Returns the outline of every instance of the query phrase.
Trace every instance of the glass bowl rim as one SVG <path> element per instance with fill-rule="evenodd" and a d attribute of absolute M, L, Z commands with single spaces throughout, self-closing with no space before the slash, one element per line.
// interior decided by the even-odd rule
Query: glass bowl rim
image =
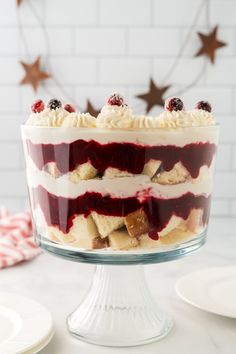
<path fill-rule="evenodd" d="M 73 131 L 86 132 L 91 131 L 99 133 L 115 133 L 113 134 L 120 133 L 146 133 L 153 134 L 162 132 L 169 133 L 180 133 L 184 131 L 191 130 L 198 130 L 198 129 L 202 130 L 206 129 L 206 130 L 211 128 L 213 129 L 217 129 L 221 126 L 220 123 L 217 123 L 213 125 L 191 126 L 160 128 L 153 128 L 147 129 L 149 128 L 135 129 L 113 129 L 105 128 L 89 127 L 91 128 L 83 127 L 74 127 L 52 126 L 41 126 L 21 124 L 21 129 L 24 130 L 30 129 L 37 130 L 58 131 L 58 132 L 67 130 L 68 131 Z"/>

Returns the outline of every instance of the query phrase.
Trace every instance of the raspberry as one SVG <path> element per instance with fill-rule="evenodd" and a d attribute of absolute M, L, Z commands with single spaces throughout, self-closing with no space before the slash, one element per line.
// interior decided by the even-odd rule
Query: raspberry
<path fill-rule="evenodd" d="M 64 109 L 70 113 L 75 112 L 76 112 L 76 110 L 74 106 L 70 104 L 65 104 L 64 107 Z"/>
<path fill-rule="evenodd" d="M 195 108 L 198 109 L 200 109 L 210 112 L 212 111 L 212 108 L 209 102 L 207 101 L 200 101 L 196 104 Z"/>
<path fill-rule="evenodd" d="M 32 105 L 31 108 L 32 112 L 37 113 L 39 113 L 44 110 L 45 106 L 43 101 L 40 99 L 36 100 Z"/>
<path fill-rule="evenodd" d="M 148 235 L 151 239 L 156 240 L 160 239 L 159 238 L 159 236 L 156 230 L 155 229 L 151 229 L 148 233 Z"/>
<path fill-rule="evenodd" d="M 183 103 L 181 99 L 176 97 L 174 97 L 167 99 L 165 102 L 165 109 L 171 112 L 174 111 L 179 111 L 184 109 L 184 107 Z"/>
<path fill-rule="evenodd" d="M 54 110 L 61 107 L 62 105 L 61 101 L 56 99 L 52 99 L 48 102 L 47 107 L 49 108 L 53 110 Z"/>
<path fill-rule="evenodd" d="M 120 106 L 124 105 L 124 99 L 120 94 L 116 93 L 113 94 L 108 98 L 107 103 L 110 105 L 115 105 Z"/>

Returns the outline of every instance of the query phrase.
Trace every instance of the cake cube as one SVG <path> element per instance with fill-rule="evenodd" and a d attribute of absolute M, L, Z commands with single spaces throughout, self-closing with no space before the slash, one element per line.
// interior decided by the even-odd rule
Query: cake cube
<path fill-rule="evenodd" d="M 176 228 L 181 224 L 183 219 L 174 215 L 173 215 L 170 219 L 168 223 L 165 227 L 164 229 L 163 229 L 159 232 L 158 233 L 160 237 L 164 237 L 165 236 L 171 231 Z"/>
<path fill-rule="evenodd" d="M 116 230 L 118 231 L 113 231 L 109 236 L 109 241 L 110 245 L 113 250 L 127 250 L 135 247 L 138 246 L 138 241 L 136 238 L 130 237 L 128 233 L 126 231 Z"/>
<path fill-rule="evenodd" d="M 138 240 L 139 240 L 139 244 L 140 248 L 147 249 L 156 248 L 160 246 L 160 239 L 156 240 L 150 238 L 147 233 L 142 235 L 141 235 Z"/>
<path fill-rule="evenodd" d="M 52 176 L 52 177 L 57 178 L 60 176 L 60 171 L 59 171 L 55 162 L 50 162 L 46 164 L 44 168 L 44 170 Z"/>
<path fill-rule="evenodd" d="M 161 245 L 165 245 L 165 246 L 169 245 L 176 244 L 180 243 L 188 239 L 193 235 L 191 232 L 176 228 L 169 232 L 165 237 L 161 237 L 160 241 L 161 243 Z"/>
<path fill-rule="evenodd" d="M 69 178 L 71 182 L 76 183 L 77 183 L 82 180 L 86 180 L 95 178 L 98 172 L 91 164 L 90 162 L 86 162 L 86 163 L 80 165 L 73 171 L 69 173 Z"/>
<path fill-rule="evenodd" d="M 69 231 L 68 233 L 64 233 L 58 228 L 54 226 L 50 226 L 49 228 L 48 226 L 47 232 L 49 237 L 52 241 L 64 244 L 69 244 L 75 241 L 74 235 L 72 235 Z"/>
<path fill-rule="evenodd" d="M 152 180 L 153 182 L 165 185 L 172 185 L 185 182 L 186 181 L 190 178 L 190 174 L 189 173 L 183 165 L 179 162 L 178 163 L 174 165 L 173 169 L 169 171 L 163 171 L 159 174 L 153 177 Z"/>
<path fill-rule="evenodd" d="M 198 233 L 201 228 L 203 224 L 202 218 L 203 216 L 203 210 L 201 209 L 192 209 L 187 220 L 186 225 L 188 230 L 195 233 Z"/>
<path fill-rule="evenodd" d="M 149 223 L 146 214 L 142 208 L 134 212 L 129 214 L 125 217 L 124 222 L 128 232 L 131 237 L 137 237 L 149 231 Z"/>
<path fill-rule="evenodd" d="M 57 242 L 70 245 L 87 249 L 91 249 L 101 247 L 106 244 L 100 240 L 98 240 L 99 234 L 96 225 L 93 220 L 91 216 L 85 217 L 82 215 L 78 215 L 80 216 L 75 217 L 73 221 L 73 225 L 67 234 L 64 233 L 55 227 L 49 227 L 48 230 L 50 238 L 54 241 Z"/>
<path fill-rule="evenodd" d="M 133 174 L 126 171 L 123 171 L 116 168 L 109 167 L 105 170 L 104 177 L 106 177 L 111 179 L 115 178 L 122 177 L 127 177 L 134 176 Z"/>
<path fill-rule="evenodd" d="M 92 212 L 92 217 L 97 227 L 99 233 L 102 238 L 104 238 L 108 236 L 111 232 L 120 228 L 124 225 L 124 219 L 123 217 L 109 216 L 97 214 L 96 212 Z"/>
<path fill-rule="evenodd" d="M 81 239 L 74 241 L 76 242 L 71 243 L 71 246 L 73 246 L 85 249 L 99 249 L 106 248 L 107 246 L 107 239 L 102 239 L 99 237 L 91 238 L 87 237 L 89 238 L 79 238 Z"/>
<path fill-rule="evenodd" d="M 96 239 L 99 235 L 96 225 L 91 216 L 86 217 L 82 215 L 78 215 L 73 221 L 73 225 L 70 231 L 70 234 L 73 235 L 74 239 L 75 239 L 76 245 L 82 248 L 93 248 L 94 239 Z"/>
<path fill-rule="evenodd" d="M 150 177 L 151 178 L 156 174 L 161 165 L 161 161 L 160 160 L 156 160 L 153 159 L 149 160 L 144 166 L 144 170 L 143 168 L 142 174 L 144 174 Z"/>

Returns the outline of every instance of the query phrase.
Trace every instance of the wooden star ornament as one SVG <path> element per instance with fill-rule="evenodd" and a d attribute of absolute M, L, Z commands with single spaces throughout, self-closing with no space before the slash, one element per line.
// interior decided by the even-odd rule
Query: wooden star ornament
<path fill-rule="evenodd" d="M 195 57 L 203 55 L 207 56 L 213 65 L 215 61 L 216 50 L 223 47 L 227 45 L 226 43 L 221 41 L 217 39 L 218 26 L 215 26 L 213 30 L 209 33 L 208 34 L 204 34 L 199 32 L 197 33 L 201 41 L 202 46 L 199 50 L 195 55 Z"/>
<path fill-rule="evenodd" d="M 147 93 L 138 95 L 136 97 L 141 99 L 145 101 L 147 105 L 146 109 L 146 113 L 150 113 L 148 112 L 155 106 L 162 106 L 164 105 L 164 101 L 163 96 L 170 86 L 166 86 L 158 87 L 152 79 L 150 79 L 149 87 L 149 91 Z"/>
<path fill-rule="evenodd" d="M 90 113 L 92 116 L 97 117 L 100 112 L 100 110 L 98 110 L 95 108 L 94 107 L 91 102 L 90 100 L 87 100 L 86 112 Z"/>
<path fill-rule="evenodd" d="M 22 62 L 20 62 L 23 67 L 25 71 L 25 75 L 23 79 L 21 80 L 20 85 L 29 84 L 33 87 L 34 91 L 36 92 L 41 81 L 42 81 L 51 77 L 51 75 L 46 72 L 42 71 L 40 68 L 40 56 L 31 64 L 30 64 L 20 61 Z"/>

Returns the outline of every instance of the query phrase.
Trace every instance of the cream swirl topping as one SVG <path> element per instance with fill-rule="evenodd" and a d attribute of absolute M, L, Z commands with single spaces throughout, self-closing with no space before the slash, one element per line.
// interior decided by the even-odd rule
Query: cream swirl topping
<path fill-rule="evenodd" d="M 70 113 L 72 114 L 68 114 L 62 124 L 63 127 L 74 127 L 76 128 L 80 127 L 87 128 L 92 128 L 96 127 L 96 118 L 91 115 L 88 113 Z"/>
<path fill-rule="evenodd" d="M 214 116 L 212 113 L 202 109 L 195 109 L 193 110 L 188 112 L 188 118 L 191 123 L 191 126 L 206 126 L 215 125 L 216 123 L 216 121 Z"/>
<path fill-rule="evenodd" d="M 26 121 L 26 125 L 41 126 L 45 126 L 58 127 L 62 125 L 64 121 L 68 114 L 71 114 L 63 108 L 59 108 L 54 110 L 48 108 L 41 111 L 43 112 L 37 113 L 31 113 L 30 118 Z"/>
<path fill-rule="evenodd" d="M 165 111 L 163 112 L 157 117 L 158 123 L 159 128 L 176 128 L 180 127 L 201 126 L 205 126 L 212 125 L 216 124 L 214 116 L 210 113 L 204 110 L 200 109 L 196 109 L 194 110 L 189 112 L 183 111 L 185 110 L 177 111 L 171 111 L 173 112 Z"/>
<path fill-rule="evenodd" d="M 172 111 L 164 110 L 157 118 L 158 122 L 158 126 L 161 128 L 170 128 L 183 127 L 189 125 L 187 124 L 186 124 L 188 120 L 188 116 L 187 112 L 183 110 L 179 111 Z"/>
<path fill-rule="evenodd" d="M 69 112 L 69 111 L 62 107 L 54 109 L 50 108 L 44 108 L 41 112 L 32 113 L 26 123 L 26 125 L 48 127 L 97 128 L 119 130 L 133 130 L 166 129 L 172 129 L 184 127 L 211 126 L 216 124 L 215 118 L 212 113 L 199 107 L 191 111 L 179 110 L 173 110 L 171 111 L 167 109 L 161 113 L 158 117 L 154 117 L 143 115 L 135 116 L 130 108 L 126 105 L 117 105 L 107 104 L 102 109 L 97 119 L 88 113 Z"/>
<path fill-rule="evenodd" d="M 54 110 L 48 108 L 39 113 L 32 113 L 29 118 L 26 122 L 26 125 L 37 126 L 59 127 L 63 126 L 64 127 L 80 127 L 89 128 L 96 127 L 96 119 L 88 113 L 81 113 L 73 112 L 71 113 L 63 108 L 59 108 Z"/>
<path fill-rule="evenodd" d="M 128 106 L 106 105 L 102 108 L 102 109 L 96 120 L 97 126 L 97 127 L 101 128 L 114 129 L 132 129 L 133 122 L 135 118 L 134 117 L 132 111 Z"/>
<path fill-rule="evenodd" d="M 154 117 L 151 117 L 143 115 L 141 116 L 137 116 L 134 118 L 132 128 L 135 129 L 154 129 L 159 128 L 159 124 L 158 119 Z"/>

